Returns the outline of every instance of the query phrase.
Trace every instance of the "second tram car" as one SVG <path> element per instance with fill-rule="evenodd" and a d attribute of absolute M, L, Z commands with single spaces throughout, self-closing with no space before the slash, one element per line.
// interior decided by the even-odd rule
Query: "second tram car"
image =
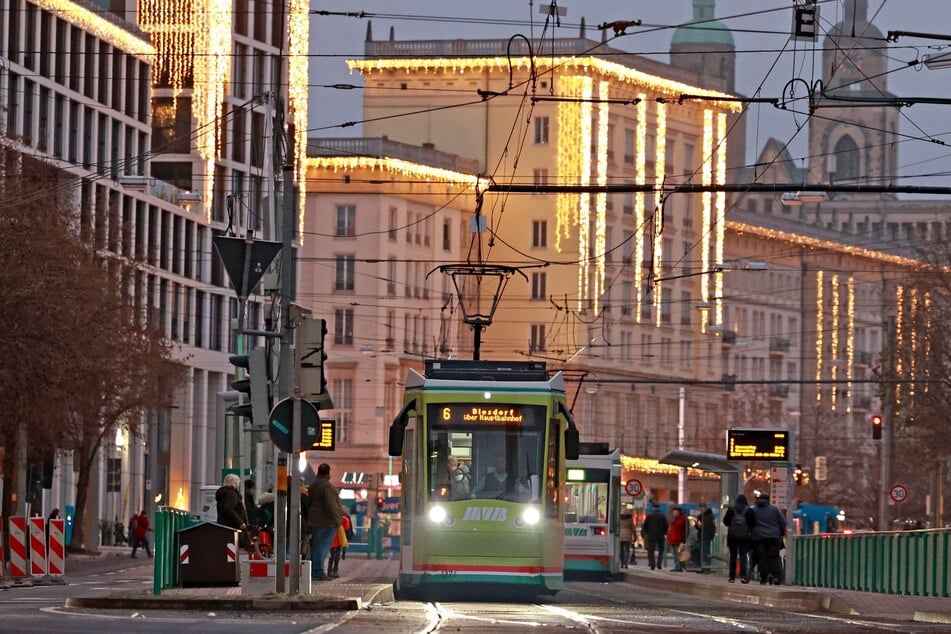
<path fill-rule="evenodd" d="M 621 496 L 621 449 L 609 450 L 608 445 L 599 443 L 582 443 L 579 459 L 567 461 L 566 467 L 564 540 L 565 544 L 565 572 L 592 573 L 611 575 L 619 573 L 619 539 Z"/>
<path fill-rule="evenodd" d="M 563 587 L 563 497 L 565 458 L 578 456 L 578 432 L 565 400 L 564 380 L 560 372 L 549 378 L 544 362 L 426 361 L 424 375 L 410 369 L 405 386 L 405 405 L 390 427 L 389 454 L 402 457 L 402 531 L 397 592 L 403 595 L 477 583 L 480 589 L 495 587 L 524 590 L 527 594 L 555 593 Z"/>

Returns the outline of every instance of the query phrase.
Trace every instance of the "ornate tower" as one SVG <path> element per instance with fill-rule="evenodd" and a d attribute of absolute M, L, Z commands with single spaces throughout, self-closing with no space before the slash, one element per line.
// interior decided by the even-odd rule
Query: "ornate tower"
<path fill-rule="evenodd" d="M 897 107 L 885 105 L 863 106 L 858 101 L 833 108 L 825 107 L 816 111 L 823 116 L 811 118 L 809 126 L 810 182 L 839 182 L 845 184 L 887 184 L 893 182 L 897 168 L 897 148 L 894 142 L 898 116 Z M 825 36 L 823 46 L 823 85 L 827 94 L 842 97 L 869 98 L 888 98 L 893 96 L 887 92 L 887 59 L 876 47 L 883 37 L 882 32 L 868 21 L 868 0 L 845 0 L 842 18 Z M 837 198 L 858 200 L 868 198 L 881 198 L 879 194 L 857 194 L 849 196 L 838 194 Z"/>

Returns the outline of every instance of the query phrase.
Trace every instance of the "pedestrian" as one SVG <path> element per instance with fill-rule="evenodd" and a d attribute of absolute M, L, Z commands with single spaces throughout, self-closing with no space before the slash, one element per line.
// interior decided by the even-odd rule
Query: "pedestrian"
<path fill-rule="evenodd" d="M 136 551 L 140 546 L 145 549 L 148 558 L 152 558 L 152 553 L 148 538 L 148 533 L 151 529 L 149 527 L 149 521 L 143 508 L 138 515 L 134 515 L 130 521 L 130 529 L 132 536 L 132 547 L 131 558 L 136 558 Z"/>
<path fill-rule="evenodd" d="M 753 540 L 761 586 L 769 583 L 780 585 L 782 581 L 783 567 L 780 551 L 784 548 L 783 538 L 786 533 L 786 520 L 781 510 L 770 503 L 768 494 L 759 494 L 753 510 L 756 519 L 756 523 L 752 530 Z"/>
<path fill-rule="evenodd" d="M 632 514 L 625 512 L 620 515 L 619 537 L 620 551 L 620 568 L 628 568 L 631 557 L 632 550 L 633 534 L 634 533 L 632 519 Z"/>
<path fill-rule="evenodd" d="M 341 515 L 342 519 L 341 524 L 337 527 L 331 547 L 328 563 L 327 576 L 331 578 L 339 578 L 339 565 L 342 555 L 345 559 L 345 551 L 349 544 L 348 537 L 348 532 L 351 526 L 350 521 L 345 509 L 341 507 Z"/>
<path fill-rule="evenodd" d="M 737 564 L 739 561 L 739 574 L 741 583 L 749 583 L 751 573 L 749 557 L 752 544 L 752 530 L 756 523 L 756 515 L 749 506 L 745 495 L 741 494 L 736 497 L 734 506 L 728 509 L 724 515 L 723 522 L 727 529 L 727 544 L 729 551 L 729 583 L 735 583 L 737 574 Z"/>
<path fill-rule="evenodd" d="M 668 520 L 660 511 L 660 506 L 656 503 L 652 505 L 652 510 L 642 523 L 641 532 L 647 551 L 648 563 L 651 570 L 663 567 L 663 558 L 668 527 Z"/>
<path fill-rule="evenodd" d="M 673 553 L 674 563 L 674 571 L 681 572 L 684 570 L 684 560 L 688 559 L 689 549 L 682 553 L 681 552 L 680 546 L 685 544 L 687 537 L 688 525 L 686 516 L 680 506 L 672 509 L 673 518 L 669 526 L 667 534 L 667 542 Z"/>
<path fill-rule="evenodd" d="M 240 546 L 247 549 L 258 558 L 262 558 L 256 544 L 249 540 L 246 532 L 248 528 L 247 515 L 240 491 L 241 481 L 238 475 L 232 473 L 225 476 L 223 484 L 216 492 L 215 497 L 217 505 L 217 522 L 240 532 L 239 539 Z"/>
<path fill-rule="evenodd" d="M 713 510 L 704 504 L 701 504 L 701 511 L 700 520 L 701 528 L 700 532 L 701 554 L 701 563 L 702 567 L 709 567 L 711 564 L 712 544 L 717 532 L 716 522 L 713 514 Z"/>
<path fill-rule="evenodd" d="M 311 529 L 311 545 L 310 550 L 312 565 L 312 580 L 325 580 L 330 578 L 325 572 L 324 564 L 329 554 L 337 528 L 342 522 L 342 515 L 340 499 L 336 489 L 330 481 L 330 464 L 322 463 L 318 467 L 316 476 L 308 488 L 308 511 L 307 522 Z"/>

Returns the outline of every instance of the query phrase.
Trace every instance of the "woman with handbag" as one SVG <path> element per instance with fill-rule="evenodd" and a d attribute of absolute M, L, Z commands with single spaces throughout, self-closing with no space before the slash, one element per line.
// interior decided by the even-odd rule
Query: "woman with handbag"
<path fill-rule="evenodd" d="M 673 517 L 668 530 L 667 541 L 673 552 L 674 556 L 674 566 L 673 571 L 680 572 L 684 570 L 683 562 L 690 560 L 689 550 L 686 546 L 686 540 L 688 527 L 687 523 L 687 519 L 680 507 L 675 507 L 672 509 Z"/>

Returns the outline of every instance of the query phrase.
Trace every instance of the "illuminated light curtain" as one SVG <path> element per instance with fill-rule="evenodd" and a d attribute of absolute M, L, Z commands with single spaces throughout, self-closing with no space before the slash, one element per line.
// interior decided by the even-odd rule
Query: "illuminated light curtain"
<path fill-rule="evenodd" d="M 817 393 L 816 397 L 817 403 L 821 401 L 822 391 L 821 386 L 818 382 L 822 379 L 823 351 L 824 339 L 823 335 L 824 313 L 823 271 L 816 271 L 816 342 L 815 346 L 816 350 L 816 365 L 815 376 L 817 383 Z"/>
<path fill-rule="evenodd" d="M 839 348 L 839 317 L 840 299 L 839 274 L 833 274 L 831 278 L 831 323 L 830 342 L 832 354 L 830 361 L 830 376 L 833 381 L 837 380 L 838 376 Z M 832 383 L 830 392 L 831 408 L 833 411 L 836 409 L 838 393 L 837 384 Z"/>
<path fill-rule="evenodd" d="M 656 129 L 655 184 L 662 179 L 666 169 L 666 125 L 667 121 L 666 104 L 658 103 L 656 114 Z M 656 215 L 662 214 L 661 203 L 663 192 L 658 188 L 653 199 L 655 214 L 653 245 L 654 256 L 653 265 L 655 273 L 662 272 L 663 254 L 663 238 L 662 234 L 663 224 L 663 218 Z M 655 315 L 656 326 L 661 326 L 662 315 L 661 302 L 662 295 L 661 282 L 657 282 L 655 277 L 654 295 Z"/>
<path fill-rule="evenodd" d="M 918 345 L 919 341 L 918 336 L 919 327 L 917 322 L 918 316 L 919 297 L 917 289 L 911 289 L 910 293 L 909 308 L 909 322 L 911 325 L 909 332 L 909 346 L 910 350 L 909 359 L 909 377 L 911 380 L 908 384 L 908 396 L 909 400 L 913 400 L 915 395 L 916 388 L 914 380 L 916 379 Z"/>
<path fill-rule="evenodd" d="M 702 195 L 701 271 L 700 282 L 701 300 L 706 303 L 710 301 L 710 261 L 712 220 L 712 194 L 705 191 Z M 711 185 L 713 176 L 712 154 L 713 150 L 713 111 L 704 109 L 703 116 L 703 135 L 702 142 L 703 162 L 701 168 L 701 184 L 705 186 Z M 710 322 L 710 311 L 707 307 L 701 311 L 701 331 L 705 333 Z"/>
<path fill-rule="evenodd" d="M 289 0 L 288 31 L 288 99 L 292 120 L 295 124 L 295 158 L 297 170 L 296 177 L 298 189 L 298 214 L 299 240 L 303 243 L 303 232 L 306 203 L 306 181 L 308 104 L 309 16 L 309 0 Z"/>
<path fill-rule="evenodd" d="M 903 356 L 904 334 L 904 296 L 905 292 L 903 286 L 899 285 L 896 288 L 896 314 L 895 337 L 894 366 L 896 376 L 901 376 L 904 370 Z M 902 400 L 902 391 L 900 383 L 895 383 L 895 398 L 896 404 L 900 404 Z"/>
<path fill-rule="evenodd" d="M 607 195 L 605 192 L 599 192 L 596 198 L 595 258 L 596 256 L 595 287 L 593 295 L 595 315 L 599 314 L 601 309 L 600 303 L 601 297 L 604 292 L 605 272 L 606 222 Z M 607 156 L 609 141 L 609 123 L 610 107 L 607 101 L 610 97 L 609 82 L 603 81 L 599 85 L 599 94 L 601 101 L 598 107 L 597 179 L 598 185 L 606 186 L 608 173 Z"/>
<path fill-rule="evenodd" d="M 855 283 L 854 276 L 849 276 L 847 283 L 847 312 L 846 371 L 848 402 L 847 407 L 847 412 L 851 412 L 854 400 L 853 391 L 854 365 L 855 312 Z"/>
<path fill-rule="evenodd" d="M 557 166 L 559 182 L 579 182 L 583 176 L 582 163 L 586 155 L 590 161 L 590 150 L 582 145 L 582 104 L 577 102 L 560 102 L 557 107 L 558 132 L 557 143 Z M 563 250 L 562 240 L 571 238 L 574 213 L 579 204 L 580 195 L 576 193 L 558 193 L 556 200 L 555 248 L 560 254 Z M 566 76 L 559 79 L 561 93 L 567 98 L 579 99 L 582 97 L 585 77 Z"/>
<path fill-rule="evenodd" d="M 931 338 L 931 327 L 932 329 L 931 318 L 932 300 L 930 292 L 926 292 L 924 298 L 924 314 L 926 315 L 924 332 L 923 353 L 923 359 L 930 359 L 932 355 Z M 926 381 L 921 389 L 928 394 L 930 384 L 927 380 L 931 378 L 931 363 L 926 363 L 924 367 L 924 372 Z"/>
<path fill-rule="evenodd" d="M 579 258 L 578 283 L 578 300 L 577 307 L 579 311 L 583 310 L 589 297 L 590 254 L 591 204 L 591 193 L 583 192 L 579 197 L 575 221 L 578 227 Z M 579 141 L 580 175 L 579 183 L 583 186 L 589 185 L 591 180 L 591 151 L 594 142 L 592 124 L 592 118 L 594 110 L 591 102 L 593 95 L 593 80 L 588 77 L 582 77 L 582 84 L 581 95 L 584 101 L 581 105 L 580 137 Z"/>
<path fill-rule="evenodd" d="M 31 3 L 41 8 L 57 14 L 70 23 L 80 26 L 83 30 L 105 41 L 124 52 L 144 60 L 154 59 L 156 52 L 153 44 L 106 19 L 99 13 L 89 10 L 71 0 L 31 0 Z"/>
<path fill-rule="evenodd" d="M 377 171 L 400 176 L 405 176 L 420 180 L 441 182 L 451 184 L 457 184 L 469 188 L 475 188 L 479 182 L 479 178 L 473 175 L 432 167 L 398 159 L 350 156 L 344 157 L 308 158 L 306 162 L 307 167 L 313 169 L 328 169 L 336 173 L 342 172 L 347 173 L 359 170 Z"/>
<path fill-rule="evenodd" d="M 637 192 L 635 196 L 634 259 L 633 265 L 634 273 L 635 295 L 638 299 L 634 312 L 636 322 L 640 324 L 641 316 L 640 304 L 646 299 L 643 295 L 643 265 L 645 250 L 645 225 L 646 217 L 644 192 Z M 637 105 L 635 185 L 643 185 L 646 181 L 646 145 L 647 123 L 647 108 L 646 95 L 642 93 L 638 95 L 639 101 Z"/>
<path fill-rule="evenodd" d="M 716 192 L 716 204 L 715 263 L 720 265 L 724 260 L 725 231 L 726 223 L 726 195 L 724 191 Z M 725 113 L 718 113 L 717 118 L 716 133 L 718 142 L 716 169 L 716 184 L 724 184 L 726 180 L 726 117 Z M 715 309 L 714 324 L 723 325 L 724 296 L 723 290 L 724 282 L 724 271 L 717 271 L 714 278 L 715 284 Z"/>
<path fill-rule="evenodd" d="M 205 176 L 202 194 L 206 218 L 210 221 L 214 191 L 214 162 L 220 151 L 219 127 L 217 123 L 221 116 L 226 82 L 230 79 L 231 55 L 232 35 L 232 3 L 228 0 L 142 0 L 139 7 L 141 29 L 151 34 L 156 50 L 154 63 L 156 75 L 167 74 L 176 96 L 182 92 L 190 71 L 193 78 L 192 99 L 191 104 L 196 133 L 195 144 L 198 156 L 204 161 Z"/>

